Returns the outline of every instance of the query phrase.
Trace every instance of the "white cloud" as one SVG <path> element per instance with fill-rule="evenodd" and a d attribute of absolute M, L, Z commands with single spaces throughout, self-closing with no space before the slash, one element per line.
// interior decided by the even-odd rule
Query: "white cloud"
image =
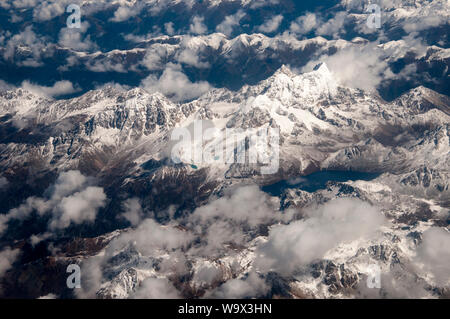
<path fill-rule="evenodd" d="M 42 65 L 41 58 L 43 55 L 47 46 L 46 40 L 36 35 L 31 26 L 27 26 L 24 30 L 19 33 L 14 35 L 7 40 L 6 43 L 3 55 L 4 59 L 12 61 L 15 57 L 18 50 L 28 54 L 28 57 L 23 61 L 17 62 L 17 64 L 26 66 L 35 67 Z"/>
<path fill-rule="evenodd" d="M 45 212 L 49 209 L 46 201 L 42 199 L 34 197 L 29 197 L 25 202 L 18 207 L 12 209 L 6 214 L 0 216 L 0 235 L 7 229 L 9 221 L 15 219 L 19 220 L 23 220 L 27 218 L 34 209 L 40 214 Z"/>
<path fill-rule="evenodd" d="M 63 14 L 64 14 L 67 5 L 70 1 L 65 0 L 61 1 L 43 1 L 37 5 L 33 11 L 33 19 L 36 21 L 47 21 L 52 19 Z M 35 6 L 34 2 L 32 5 Z"/>
<path fill-rule="evenodd" d="M 141 86 L 149 92 L 159 92 L 165 95 L 175 101 L 183 101 L 197 98 L 212 89 L 208 82 L 203 81 L 192 83 L 187 76 L 182 71 L 181 66 L 172 63 L 168 63 L 165 70 L 159 78 L 153 75 L 151 75 L 142 81 Z"/>
<path fill-rule="evenodd" d="M 107 249 L 112 252 L 122 249 L 132 243 L 135 248 L 142 254 L 148 256 L 152 255 L 155 251 L 162 250 L 167 250 L 169 251 L 186 247 L 193 239 L 192 235 L 186 232 L 172 226 L 163 226 L 150 219 L 146 219 L 135 229 L 129 231 L 124 233 L 120 236 L 112 241 L 111 245 Z"/>
<path fill-rule="evenodd" d="M 163 70 L 165 66 L 167 60 L 168 52 L 167 48 L 163 45 L 159 44 L 155 44 L 150 47 L 147 51 L 141 63 L 149 70 L 152 71 L 159 70 Z"/>
<path fill-rule="evenodd" d="M 11 209 L 6 215 L 0 215 L 0 234 L 6 230 L 8 222 L 13 219 L 20 220 L 24 220 L 29 216 L 31 212 L 35 211 L 40 215 L 51 213 L 49 224 L 50 229 L 61 229 L 67 227 L 72 223 L 77 224 L 94 221 L 99 208 L 104 206 L 106 198 L 102 188 L 91 186 L 93 180 L 83 175 L 78 171 L 68 171 L 60 174 L 54 185 L 46 189 L 46 198 L 30 197 L 22 204 L 19 207 Z"/>
<path fill-rule="evenodd" d="M 317 27 L 320 23 L 320 19 L 313 13 L 306 13 L 306 14 L 296 19 L 296 21 L 291 23 L 290 27 L 290 31 L 297 34 L 306 34 L 310 32 Z"/>
<path fill-rule="evenodd" d="M 268 195 L 260 190 L 258 186 L 253 185 L 251 186 L 243 186 L 236 190 L 232 193 L 211 202 L 210 204 L 197 208 L 192 215 L 191 219 L 194 224 L 199 222 L 203 224 L 209 221 L 215 223 L 218 219 L 231 220 L 240 223 L 246 223 L 252 227 L 272 221 L 279 216 L 274 213 L 274 209 L 270 206 L 269 197 Z"/>
<path fill-rule="evenodd" d="M 76 89 L 71 82 L 66 80 L 55 82 L 53 86 L 48 87 L 35 84 L 33 84 L 27 80 L 22 82 L 21 87 L 25 90 L 29 91 L 35 94 L 47 97 L 54 97 L 71 94 L 76 92 L 80 89 Z"/>
<path fill-rule="evenodd" d="M 144 299 L 176 299 L 181 297 L 175 287 L 165 278 L 146 278 L 141 284 L 136 292 L 131 298 Z"/>
<path fill-rule="evenodd" d="M 132 198 L 127 200 L 126 200 L 124 204 L 123 204 L 125 211 L 122 215 L 122 217 L 129 221 L 132 226 L 136 226 L 139 225 L 143 217 L 143 211 L 140 202 L 138 198 Z"/>
<path fill-rule="evenodd" d="M 226 282 L 216 289 L 211 295 L 211 297 L 216 298 L 231 299 L 235 299 L 262 297 L 269 291 L 269 286 L 265 283 L 264 279 L 260 278 L 255 272 L 251 272 L 245 279 L 232 279 Z"/>
<path fill-rule="evenodd" d="M 202 231 L 204 232 L 201 237 L 202 240 L 200 246 L 193 247 L 191 251 L 194 255 L 207 256 L 220 256 L 226 249 L 226 244 L 232 244 L 238 246 L 246 244 L 249 239 L 244 233 L 242 226 L 234 224 L 230 221 L 218 220 L 207 225 L 200 225 L 198 231 Z"/>
<path fill-rule="evenodd" d="M 284 225 L 273 226 L 270 231 L 267 242 L 259 247 L 258 256 L 255 262 L 257 267 L 263 271 L 276 271 L 287 275 L 302 267 L 322 258 L 327 251 L 336 247 L 339 243 L 348 242 L 372 236 L 386 220 L 377 208 L 357 199 L 343 198 L 331 201 L 307 212 L 307 218 Z"/>
<path fill-rule="evenodd" d="M 167 22 L 169 23 L 165 23 L 164 26 L 167 34 L 169 35 L 173 35 L 175 33 L 174 24 L 173 22 Z"/>
<path fill-rule="evenodd" d="M 419 57 L 421 57 L 425 55 L 427 51 L 428 47 L 425 42 L 423 38 L 419 37 L 417 32 L 411 32 L 411 33 L 401 39 L 402 45 L 404 45 L 405 46 L 399 50 L 403 50 L 404 54 L 408 51 L 413 52 Z"/>
<path fill-rule="evenodd" d="M 376 90 L 376 88 L 384 78 L 391 78 L 394 76 L 384 58 L 385 53 L 374 44 L 370 44 L 362 47 L 347 47 L 330 56 L 324 55 L 314 61 L 310 61 L 302 70 L 303 73 L 311 70 L 316 65 L 320 62 L 325 62 L 335 78 L 343 86 L 362 89 L 372 91 Z"/>
<path fill-rule="evenodd" d="M 198 68 L 209 68 L 210 64 L 206 62 L 200 62 L 199 53 L 200 52 L 197 52 L 192 49 L 186 48 L 178 53 L 177 57 L 176 57 L 178 62 L 194 66 Z"/>
<path fill-rule="evenodd" d="M 127 70 L 123 64 L 114 62 L 110 59 L 106 58 L 101 58 L 103 59 L 97 59 L 92 62 L 92 61 L 87 62 L 86 64 L 86 68 L 91 71 L 96 72 L 113 72 L 122 73 L 126 73 L 130 70 Z"/>
<path fill-rule="evenodd" d="M 207 32 L 207 28 L 205 24 L 204 23 L 204 17 L 196 16 L 194 16 L 192 20 L 192 24 L 190 26 L 190 33 L 197 34 L 204 34 Z"/>
<path fill-rule="evenodd" d="M 12 265 L 16 260 L 19 254 L 20 250 L 18 249 L 11 250 L 10 248 L 3 249 L 5 250 L 0 251 L 0 278 L 10 269 L 11 269 Z"/>
<path fill-rule="evenodd" d="M 335 37 L 336 37 L 341 33 L 344 31 L 344 27 L 348 16 L 348 13 L 344 11 L 340 12 L 338 12 L 334 17 L 330 19 L 326 22 L 319 25 L 317 29 L 316 33 L 320 35 L 331 35 Z"/>
<path fill-rule="evenodd" d="M 239 10 L 236 14 L 227 16 L 225 18 L 216 28 L 216 31 L 220 32 L 228 36 L 232 34 L 234 27 L 239 25 L 241 19 L 246 15 L 243 10 Z"/>
<path fill-rule="evenodd" d="M 258 30 L 265 33 L 271 33 L 277 31 L 283 19 L 283 16 L 281 15 L 277 15 L 267 20 L 263 25 L 259 26 Z"/>
<path fill-rule="evenodd" d="M 83 22 L 80 29 L 72 28 L 62 28 L 59 34 L 59 39 L 58 43 L 63 47 L 68 48 L 79 51 L 88 51 L 93 49 L 97 47 L 96 44 L 91 41 L 89 35 L 83 39 L 82 34 L 86 32 L 89 27 L 89 22 Z"/>
<path fill-rule="evenodd" d="M 83 190 L 72 195 L 63 198 L 59 204 L 54 209 L 52 218 L 50 222 L 50 229 L 62 229 L 66 228 L 72 224 L 80 224 L 86 222 L 93 222 L 96 217 L 98 209 L 105 205 L 106 197 L 102 188 L 90 186 Z"/>
<path fill-rule="evenodd" d="M 281 220 L 289 220 L 292 216 L 289 211 L 283 214 L 274 207 L 279 204 L 272 202 L 272 198 L 260 190 L 258 186 L 253 185 L 251 186 L 244 186 L 230 191 L 220 198 L 213 200 L 209 203 L 196 209 L 189 217 L 189 226 L 197 233 L 201 234 L 201 242 L 199 246 L 191 248 L 191 253 L 207 256 L 220 255 L 224 250 L 227 244 L 233 244 L 238 246 L 247 244 L 262 225 L 268 225 Z"/>
<path fill-rule="evenodd" d="M 12 14 L 9 20 L 12 23 L 17 23 L 23 21 L 23 18 L 21 16 L 13 14 L 13 16 Z"/>
<path fill-rule="evenodd" d="M 421 264 L 422 264 L 425 271 L 433 275 L 436 283 L 440 286 L 445 286 L 449 284 L 450 280 L 450 233 L 442 228 L 432 227 L 424 232 L 421 245 L 417 248 L 417 256 L 416 260 Z"/>
<path fill-rule="evenodd" d="M 127 20 L 139 14 L 143 8 L 142 3 L 138 3 L 130 6 L 129 5 L 119 6 L 115 12 L 114 13 L 114 17 L 110 19 L 110 21 L 117 22 L 122 22 Z"/>
<path fill-rule="evenodd" d="M 41 242 L 51 237 L 52 234 L 50 232 L 46 232 L 46 233 L 35 235 L 36 234 L 31 235 L 30 239 L 29 240 L 30 244 L 34 247 L 35 246 Z"/>

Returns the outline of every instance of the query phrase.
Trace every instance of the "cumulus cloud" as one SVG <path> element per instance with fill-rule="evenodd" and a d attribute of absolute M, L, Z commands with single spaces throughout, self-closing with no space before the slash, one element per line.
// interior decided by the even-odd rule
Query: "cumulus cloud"
<path fill-rule="evenodd" d="M 413 52 L 419 57 L 421 57 L 425 55 L 427 51 L 428 47 L 426 44 L 425 40 L 419 36 L 417 32 L 412 32 L 404 37 L 398 42 L 402 42 L 399 45 L 399 50 L 401 50 L 406 53 L 408 51 Z"/>
<path fill-rule="evenodd" d="M 206 62 L 202 62 L 200 61 L 199 52 L 195 51 L 192 49 L 186 48 L 178 53 L 176 59 L 177 57 L 178 62 L 194 66 L 198 68 L 209 68 L 210 64 Z"/>
<path fill-rule="evenodd" d="M 208 255 L 210 256 L 219 254 L 225 249 L 226 245 L 231 244 L 239 246 L 245 245 L 259 229 L 260 226 L 271 224 L 277 221 L 288 219 L 292 217 L 289 213 L 283 214 L 275 208 L 275 205 L 267 194 L 261 191 L 256 185 L 251 186 L 245 186 L 232 190 L 219 199 L 212 200 L 209 204 L 199 207 L 193 212 L 189 218 L 189 225 L 197 233 L 201 234 L 202 239 L 199 246 L 194 247 L 190 250 L 195 254 Z"/>
<path fill-rule="evenodd" d="M 424 232 L 421 245 L 418 247 L 416 260 L 422 265 L 425 271 L 433 275 L 436 283 L 442 287 L 450 283 L 450 233 L 442 228 L 432 227 Z"/>
<path fill-rule="evenodd" d="M 67 80 L 59 81 L 55 82 L 53 86 L 47 87 L 49 86 L 43 86 L 32 83 L 26 80 L 21 83 L 22 88 L 35 94 L 47 97 L 58 97 L 58 96 L 71 94 L 80 90 L 74 87 L 73 83 Z"/>
<path fill-rule="evenodd" d="M 260 190 L 258 186 L 253 185 L 251 186 L 243 186 L 236 190 L 232 193 L 211 202 L 210 204 L 197 208 L 192 215 L 191 219 L 195 224 L 196 222 L 205 223 L 209 221 L 216 223 L 217 219 L 230 220 L 239 223 L 248 223 L 249 226 L 254 227 L 261 224 L 267 223 L 278 217 L 274 212 L 274 208 L 270 204 L 268 195 Z"/>
<path fill-rule="evenodd" d="M 165 30 L 168 35 L 173 35 L 175 33 L 174 24 L 173 22 L 167 22 L 169 23 L 165 23 L 164 26 Z"/>
<path fill-rule="evenodd" d="M 46 233 L 35 235 L 36 234 L 32 235 L 31 236 L 29 241 L 30 243 L 33 247 L 35 246 L 41 242 L 51 237 L 53 235 L 49 232 Z"/>
<path fill-rule="evenodd" d="M 139 225 L 143 217 L 143 211 L 140 202 L 138 198 L 133 198 L 126 200 L 123 205 L 125 211 L 122 215 L 122 217 L 129 221 L 132 226 L 136 226 Z"/>
<path fill-rule="evenodd" d="M 52 229 L 62 229 L 66 228 L 72 224 L 80 224 L 86 222 L 93 222 L 96 217 L 98 209 L 104 206 L 106 200 L 106 196 L 104 193 L 102 188 L 89 186 L 84 190 L 63 198 L 59 204 L 53 209 L 53 216 L 49 226 Z"/>
<path fill-rule="evenodd" d="M 36 197 L 30 197 L 22 204 L 19 207 L 11 209 L 6 215 L 0 215 L 0 234 L 6 230 L 8 222 L 13 219 L 20 220 L 26 220 L 34 210 L 41 216 L 50 212 L 51 216 L 49 223 L 49 228 L 53 230 L 62 229 L 71 225 L 94 221 L 99 208 L 105 206 L 106 198 L 102 188 L 91 186 L 93 180 L 83 175 L 78 171 L 68 171 L 60 174 L 58 178 L 54 184 L 46 190 L 46 197 L 42 198 Z"/>
<path fill-rule="evenodd" d="M 38 4 L 33 11 L 33 19 L 36 21 L 47 21 L 52 19 L 63 14 L 64 14 L 67 5 L 70 1 L 43 1 Z M 34 2 L 32 5 L 35 6 Z M 30 4 L 33 2 L 31 0 Z"/>
<path fill-rule="evenodd" d="M 376 89 L 383 79 L 390 78 L 394 76 L 384 58 L 385 53 L 373 43 L 363 47 L 347 47 L 330 56 L 324 55 L 317 60 L 309 62 L 303 69 L 302 72 L 310 71 L 318 62 L 325 62 L 328 67 L 338 82 L 344 86 L 372 91 Z"/>
<path fill-rule="evenodd" d="M 146 53 L 141 63 L 144 66 L 149 70 L 152 71 L 159 70 L 163 70 L 167 61 L 167 58 L 169 53 L 167 49 L 164 45 L 159 44 L 155 44 L 148 48 Z"/>
<path fill-rule="evenodd" d="M 301 16 L 291 23 L 290 27 L 290 31 L 296 34 L 302 35 L 307 34 L 313 31 L 317 35 L 327 36 L 332 36 L 337 39 L 341 34 L 345 33 L 345 26 L 347 22 L 348 24 L 349 13 L 345 11 L 341 11 L 336 13 L 333 17 L 327 20 L 322 16 L 320 14 L 308 12 Z M 360 28 L 360 26 L 356 24 L 355 28 Z M 366 24 L 362 24 L 363 26 Z"/>
<path fill-rule="evenodd" d="M 192 235 L 173 226 L 163 226 L 151 219 L 146 219 L 135 229 L 129 231 L 124 233 L 116 239 L 115 238 L 108 249 L 112 252 L 127 247 L 131 242 L 135 249 L 144 255 L 148 256 L 159 250 L 169 250 L 169 251 L 186 247 L 193 239 Z"/>
<path fill-rule="evenodd" d="M 272 226 L 267 241 L 259 248 L 258 257 L 255 262 L 260 269 L 266 271 L 272 270 L 285 274 L 290 274 L 299 268 L 323 257 L 326 252 L 336 247 L 339 243 L 348 242 L 362 238 L 367 238 L 373 235 L 385 221 L 384 216 L 374 207 L 357 199 L 344 198 L 331 201 L 307 212 L 307 217 L 303 220 L 295 221 L 287 225 Z"/>
<path fill-rule="evenodd" d="M 159 78 L 152 74 L 142 81 L 141 86 L 149 92 L 160 92 L 173 100 L 178 102 L 181 101 L 192 100 L 202 95 L 212 89 L 208 82 L 203 81 L 197 82 L 191 82 L 187 76 L 182 71 L 181 66 L 172 63 L 168 63 L 165 70 Z"/>
<path fill-rule="evenodd" d="M 265 33 L 270 33 L 274 32 L 278 29 L 280 25 L 283 20 L 283 16 L 281 15 L 277 15 L 267 20 L 263 25 L 259 26 L 258 30 Z"/>
<path fill-rule="evenodd" d="M 311 61 L 303 68 L 301 72 L 305 72 L 309 71 L 319 62 L 325 62 L 337 81 L 342 85 L 350 87 L 373 91 L 386 80 L 399 79 L 413 80 L 417 74 L 417 68 L 415 64 L 410 64 L 406 66 L 399 72 L 394 74 L 389 67 L 389 63 L 403 57 L 409 53 L 413 53 L 418 57 L 424 56 L 427 51 L 427 47 L 421 38 L 416 33 L 412 33 L 399 40 L 389 42 L 379 45 L 376 43 L 369 43 L 357 46 L 353 45 L 344 47 L 332 55 L 322 55 L 317 60 Z"/>
<path fill-rule="evenodd" d="M 90 35 L 86 36 L 83 40 L 82 34 L 86 32 L 89 27 L 89 22 L 83 22 L 80 29 L 72 28 L 62 28 L 59 34 L 59 44 L 63 47 L 68 48 L 79 51 L 88 51 L 97 47 L 90 39 Z"/>
<path fill-rule="evenodd" d="M 175 287 L 165 278 L 146 278 L 141 284 L 136 292 L 134 293 L 133 298 L 142 299 L 176 299 L 181 297 Z"/>
<path fill-rule="evenodd" d="M 214 291 L 212 293 L 210 297 L 217 298 L 230 299 L 234 299 L 253 298 L 262 297 L 267 294 L 269 290 L 269 286 L 265 283 L 264 279 L 259 276 L 254 272 L 250 272 L 246 278 L 238 279 L 232 279 L 226 282 L 219 287 Z"/>
<path fill-rule="evenodd" d="M 130 70 L 127 70 L 123 64 L 114 62 L 111 60 L 107 58 L 102 58 L 100 59 L 95 59 L 94 61 L 90 61 L 86 64 L 86 68 L 91 71 L 94 72 L 113 72 L 122 73 L 126 73 Z"/>
<path fill-rule="evenodd" d="M 143 8 L 143 7 L 142 3 L 138 2 L 137 4 L 119 6 L 115 12 L 114 13 L 114 17 L 111 18 L 110 21 L 117 22 L 122 22 L 127 20 L 139 14 Z"/>
<path fill-rule="evenodd" d="M 336 37 L 340 34 L 343 33 L 346 20 L 348 16 L 348 13 L 344 11 L 340 12 L 338 12 L 335 16 L 324 23 L 320 24 L 320 25 L 317 29 L 316 33 L 320 35 L 331 35 L 335 37 Z"/>
<path fill-rule="evenodd" d="M 240 20 L 246 15 L 244 11 L 243 10 L 239 10 L 236 14 L 227 16 L 225 18 L 216 28 L 216 31 L 220 32 L 228 36 L 232 34 L 234 27 L 238 26 L 240 24 Z"/>
<path fill-rule="evenodd" d="M 20 60 L 16 61 L 16 64 L 23 66 L 33 67 L 37 67 L 42 65 L 41 59 L 44 54 L 49 54 L 51 50 L 44 50 L 47 46 L 46 40 L 43 38 L 38 36 L 33 30 L 32 26 L 27 26 L 24 30 L 19 33 L 12 36 L 8 39 L 3 40 L 7 43 L 4 48 L 3 55 L 4 59 L 12 61 L 17 57 L 17 52 L 20 51 Z"/>
<path fill-rule="evenodd" d="M 17 249 L 13 249 L 7 248 L 1 251 L 0 252 L 0 278 L 11 268 L 13 264 L 16 260 L 21 250 Z"/>
<path fill-rule="evenodd" d="M 4 0 L 0 5 L 0 7 L 2 7 L 7 9 L 13 7 L 19 9 L 23 9 L 37 6 L 39 4 L 39 0 Z"/>
<path fill-rule="evenodd" d="M 306 13 L 306 14 L 296 19 L 296 21 L 292 22 L 290 26 L 290 31 L 297 34 L 306 34 L 317 28 L 317 27 L 320 23 L 320 19 L 313 13 Z"/>
<path fill-rule="evenodd" d="M 33 197 L 29 197 L 25 202 L 18 207 L 10 210 L 7 214 L 0 215 L 0 236 L 8 227 L 8 222 L 13 219 L 20 220 L 24 220 L 30 215 L 33 210 L 35 210 L 39 213 L 44 213 L 48 208 L 45 201 L 39 198 Z"/>
<path fill-rule="evenodd" d="M 204 34 L 207 32 L 207 28 L 205 24 L 204 23 L 204 17 L 196 16 L 194 16 L 192 20 L 192 23 L 189 28 L 190 32 L 190 33 L 197 34 Z"/>

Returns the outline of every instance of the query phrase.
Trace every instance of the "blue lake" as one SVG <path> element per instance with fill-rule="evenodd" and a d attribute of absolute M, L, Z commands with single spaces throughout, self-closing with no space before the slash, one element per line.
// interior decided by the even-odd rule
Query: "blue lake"
<path fill-rule="evenodd" d="M 380 173 L 373 173 L 350 171 L 333 171 L 326 170 L 309 174 L 311 175 L 294 177 L 288 180 L 284 180 L 270 185 L 263 186 L 261 190 L 273 196 L 279 196 L 285 189 L 292 188 L 299 188 L 308 192 L 314 192 L 321 189 L 325 189 L 328 182 L 332 181 L 335 182 L 341 182 L 361 180 L 368 181 L 373 180 L 382 174 Z"/>

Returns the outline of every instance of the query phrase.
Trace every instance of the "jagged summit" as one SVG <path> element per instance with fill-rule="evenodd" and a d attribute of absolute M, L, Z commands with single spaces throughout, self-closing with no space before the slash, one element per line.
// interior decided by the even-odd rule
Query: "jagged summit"
<path fill-rule="evenodd" d="M 313 72 L 315 72 L 318 74 L 320 74 L 327 77 L 332 77 L 332 73 L 329 69 L 326 63 L 324 62 L 320 62 L 320 63 L 316 65 L 313 69 Z"/>
<path fill-rule="evenodd" d="M 432 109 L 438 109 L 447 114 L 450 115 L 450 98 L 447 96 L 438 93 L 430 89 L 423 86 L 420 86 L 415 88 L 408 91 L 394 101 L 394 104 L 401 106 L 408 106 L 408 110 L 415 113 L 423 113 L 428 111 Z"/>
<path fill-rule="evenodd" d="M 335 94 L 338 84 L 332 75 L 325 63 L 321 63 L 316 66 L 312 72 L 297 74 L 288 67 L 284 65 L 271 77 L 261 83 L 261 86 L 265 87 L 266 95 L 277 98 L 287 103 L 293 103 L 293 100 L 302 101 L 305 103 L 318 99 L 321 95 L 331 96 Z"/>
<path fill-rule="evenodd" d="M 274 76 L 282 74 L 287 75 L 291 77 L 301 76 L 306 74 L 311 73 L 319 74 L 329 76 L 331 75 L 331 72 L 325 62 L 320 62 L 315 66 L 311 72 L 310 72 L 299 74 L 291 69 L 288 65 L 283 64 L 274 74 Z"/>
<path fill-rule="evenodd" d="M 283 64 L 274 74 L 274 76 L 282 74 L 288 75 L 289 77 L 293 77 L 297 75 L 289 68 L 289 66 Z"/>

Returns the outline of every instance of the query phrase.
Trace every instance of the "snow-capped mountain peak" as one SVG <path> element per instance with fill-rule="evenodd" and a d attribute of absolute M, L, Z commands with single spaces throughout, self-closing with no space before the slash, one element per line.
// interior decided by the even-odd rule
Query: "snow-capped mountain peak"
<path fill-rule="evenodd" d="M 311 72 L 298 75 L 287 66 L 283 66 L 271 77 L 261 82 L 256 88 L 258 95 L 264 95 L 272 99 L 280 100 L 283 105 L 302 104 L 310 104 L 324 96 L 328 97 L 333 96 L 336 92 L 338 84 L 329 70 L 325 63 L 321 63 Z"/>

